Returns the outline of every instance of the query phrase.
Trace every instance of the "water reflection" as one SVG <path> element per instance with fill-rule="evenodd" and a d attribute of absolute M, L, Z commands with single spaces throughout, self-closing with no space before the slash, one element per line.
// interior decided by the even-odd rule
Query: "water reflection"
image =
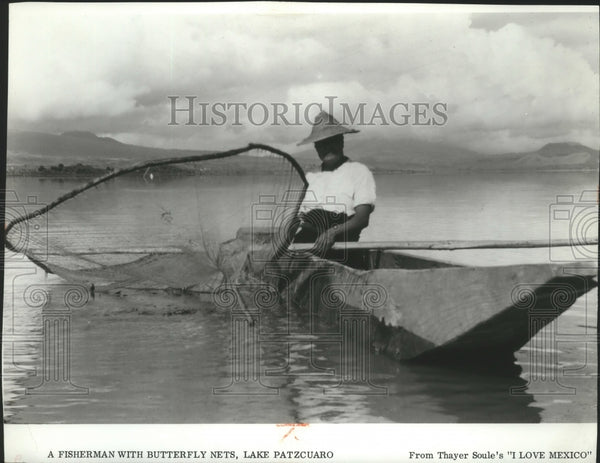
<path fill-rule="evenodd" d="M 434 401 L 446 415 L 453 417 L 459 423 L 507 423 L 511 422 L 528 423 L 537 423 L 541 421 L 540 413 L 542 409 L 533 405 L 535 401 L 534 396 L 525 392 L 518 394 L 512 393 L 513 388 L 526 385 L 526 381 L 519 376 L 518 369 L 496 370 L 496 373 L 481 374 L 481 370 L 465 368 L 459 369 L 425 365 L 410 365 L 406 367 L 415 378 L 416 383 L 422 386 L 423 393 Z"/>
<path fill-rule="evenodd" d="M 526 381 L 518 375 L 522 369 L 512 364 L 512 368 L 504 370 L 497 368 L 459 368 L 417 363 L 397 362 L 383 355 L 371 354 L 368 382 L 343 382 L 340 373 L 340 345 L 316 342 L 311 344 L 292 346 L 291 365 L 313 365 L 322 370 L 332 370 L 332 375 L 302 370 L 293 375 L 288 385 L 292 400 L 297 407 L 297 421 L 302 422 L 515 422 L 535 423 L 541 421 L 540 413 L 541 408 L 533 406 L 534 396 L 527 393 L 511 394 L 511 388 L 525 385 Z"/>

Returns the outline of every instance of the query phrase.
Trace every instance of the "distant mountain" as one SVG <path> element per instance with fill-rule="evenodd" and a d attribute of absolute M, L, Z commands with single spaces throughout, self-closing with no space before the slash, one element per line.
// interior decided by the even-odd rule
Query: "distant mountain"
<path fill-rule="evenodd" d="M 35 132 L 16 132 L 9 131 L 7 139 L 7 164 L 20 166 L 24 165 L 28 166 L 83 163 L 87 165 L 104 167 L 109 166 L 118 167 L 145 160 L 202 154 L 209 151 L 191 150 L 163 149 L 126 144 L 109 137 L 100 137 L 90 132 L 66 132 L 60 135 Z"/>
<path fill-rule="evenodd" d="M 54 177 L 95 176 L 139 162 L 157 159 L 195 156 L 213 152 L 205 150 L 163 149 L 126 144 L 108 137 L 100 137 L 90 132 L 74 131 L 59 135 L 35 132 L 9 132 L 7 139 L 7 171 L 8 175 Z M 164 175 L 217 174 L 266 173 L 280 172 L 282 165 L 280 161 L 274 162 L 272 157 L 265 156 L 260 153 L 250 153 L 252 155 L 212 160 L 208 163 L 189 163 L 152 168 L 154 172 Z"/>
<path fill-rule="evenodd" d="M 599 152 L 581 144 L 572 142 L 566 142 L 562 143 L 551 143 L 545 145 L 537 151 L 518 153 L 511 153 L 496 155 L 489 157 L 485 160 L 480 160 L 468 168 L 471 170 L 521 170 L 534 171 L 532 170 L 556 171 L 598 170 L 599 164 Z"/>
<path fill-rule="evenodd" d="M 73 137 L 77 137 L 90 140 L 102 140 L 115 143 L 122 144 L 122 143 L 112 138 L 108 137 L 99 137 L 95 134 L 91 132 L 87 131 L 69 131 L 62 134 L 62 136 Z"/>
<path fill-rule="evenodd" d="M 372 140 L 353 138 L 348 136 L 345 143 L 345 152 L 352 160 L 363 162 L 376 171 L 454 172 L 459 171 L 572 171 L 598 170 L 599 160 L 599 152 L 578 143 L 556 143 L 548 144 L 536 151 L 528 152 L 487 155 L 466 149 L 442 143 L 435 143 L 413 139 L 389 140 L 382 139 Z M 310 147 L 295 155 L 298 159 L 318 165 L 318 160 L 314 148 Z"/>
<path fill-rule="evenodd" d="M 536 152 L 545 157 L 551 157 L 560 156 L 566 153 L 581 152 L 585 152 L 593 154 L 598 152 L 579 143 L 571 142 L 565 142 L 561 143 L 551 143 L 544 146 Z"/>
<path fill-rule="evenodd" d="M 348 136 L 346 140 L 345 152 L 351 159 L 365 163 L 375 171 L 434 172 L 461 171 L 559 171 L 598 170 L 599 152 L 583 145 L 571 142 L 547 144 L 536 151 L 529 152 L 486 155 L 470 150 L 442 143 L 435 143 L 413 139 L 390 140 Z M 136 162 L 153 159 L 195 155 L 209 152 L 197 150 L 163 149 L 126 144 L 109 137 L 99 137 L 92 132 L 70 131 L 60 135 L 34 132 L 9 132 L 7 142 L 8 151 L 7 162 L 9 166 L 31 166 L 82 163 L 86 165 L 100 167 L 119 167 Z M 310 145 L 305 149 L 292 155 L 307 169 L 318 167 L 319 161 L 313 147 Z"/>

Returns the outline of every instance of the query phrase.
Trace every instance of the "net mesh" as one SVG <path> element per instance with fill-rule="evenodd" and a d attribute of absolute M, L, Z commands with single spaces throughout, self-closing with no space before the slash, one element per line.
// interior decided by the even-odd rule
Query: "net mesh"
<path fill-rule="evenodd" d="M 11 252 L 24 254 L 43 268 L 64 278 L 98 287 L 177 288 L 207 291 L 219 284 L 228 272 L 219 246 L 239 236 L 272 245 L 272 253 L 286 244 L 280 233 L 296 214 L 306 187 L 306 181 L 300 166 L 287 154 L 265 145 L 251 145 L 241 149 L 192 157 L 148 162 L 114 172 L 72 191 L 36 212 L 13 220 L 7 227 L 7 246 Z"/>

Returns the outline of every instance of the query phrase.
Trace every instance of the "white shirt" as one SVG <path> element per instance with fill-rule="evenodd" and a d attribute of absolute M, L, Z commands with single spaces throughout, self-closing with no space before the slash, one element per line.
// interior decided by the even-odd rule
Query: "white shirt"
<path fill-rule="evenodd" d="M 350 216 L 354 215 L 356 205 L 374 205 L 376 198 L 376 190 L 374 178 L 369 168 L 362 163 L 347 161 L 333 171 L 307 173 L 306 177 L 309 184 L 304 200 L 301 205 L 300 212 L 307 212 L 312 209 L 320 208 L 331 212 L 344 213 Z"/>

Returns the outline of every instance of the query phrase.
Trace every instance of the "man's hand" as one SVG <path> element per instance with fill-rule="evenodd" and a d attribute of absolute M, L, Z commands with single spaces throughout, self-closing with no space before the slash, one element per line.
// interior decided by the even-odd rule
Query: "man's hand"
<path fill-rule="evenodd" d="M 314 251 L 316 255 L 322 257 L 330 250 L 334 243 L 336 234 L 334 229 L 329 229 L 319 235 L 315 242 Z"/>

